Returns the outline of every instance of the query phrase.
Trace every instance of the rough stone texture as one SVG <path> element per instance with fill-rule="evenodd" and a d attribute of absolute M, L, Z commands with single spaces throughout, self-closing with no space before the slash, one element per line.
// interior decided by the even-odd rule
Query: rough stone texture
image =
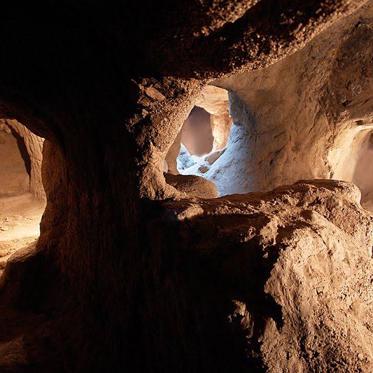
<path fill-rule="evenodd" d="M 212 182 L 205 179 L 201 177 L 192 175 L 181 175 L 165 174 L 166 182 L 185 194 L 188 197 L 196 197 L 208 199 L 209 198 L 214 198 L 219 197 L 215 186 Z"/>
<path fill-rule="evenodd" d="M 212 130 L 212 133 L 214 140 L 212 151 L 218 151 L 223 149 L 227 144 L 229 136 L 232 120 L 229 113 L 229 105 L 228 92 L 224 89 L 210 85 L 207 85 L 202 89 L 201 94 L 196 101 L 196 105 L 205 109 L 210 114 L 210 118 Z"/>
<path fill-rule="evenodd" d="M 177 168 L 177 158 L 179 155 L 181 147 L 181 130 L 176 137 L 166 156 L 165 161 L 167 164 L 167 172 L 171 173 L 171 174 L 175 175 L 179 174 L 179 172 Z"/>
<path fill-rule="evenodd" d="M 17 139 L 9 132 L 0 129 L 0 198 L 5 195 L 14 195 L 18 193 L 26 193 L 29 189 L 29 175 L 28 175 L 24 159 L 23 159 L 17 143 Z"/>
<path fill-rule="evenodd" d="M 164 74 L 162 79 L 146 78 L 134 80 L 140 93 L 136 101 L 138 108 L 136 112 L 128 121 L 129 132 L 133 134 L 142 155 L 146 154 L 147 162 L 140 161 L 142 179 L 140 193 L 151 198 L 161 198 L 175 195 L 174 190 L 164 185 L 163 171 L 163 161 L 178 132 L 187 115 L 191 110 L 203 86 L 215 78 L 245 70 L 259 69 L 271 64 L 303 47 L 308 40 L 319 33 L 331 20 L 355 10 L 367 1 L 318 1 L 296 2 L 291 7 L 287 1 L 264 0 L 249 8 L 253 4 L 238 2 L 247 9 L 246 13 L 233 24 L 228 24 L 205 38 L 198 39 L 199 26 L 193 31 L 197 22 L 209 22 L 204 11 L 205 3 L 199 10 L 201 16 L 196 16 L 188 3 L 188 12 L 179 13 L 177 19 L 183 14 L 183 24 L 188 26 L 186 31 L 179 23 L 175 32 L 170 32 L 165 23 L 160 28 L 162 35 L 160 39 L 153 41 L 145 52 L 153 62 L 153 68 Z M 168 106 L 163 101 L 151 100 L 144 93 L 147 87 L 154 87 L 166 97 Z M 216 9 L 220 9 L 222 15 L 227 11 L 222 6 L 223 0 L 216 3 Z M 172 15 L 177 12 L 176 8 L 185 6 L 183 1 L 170 11 Z M 167 128 L 168 136 L 163 136 L 162 128 Z M 167 19 L 173 19 L 167 11 Z M 160 43 L 166 49 L 158 48 Z M 164 21 L 163 17 L 156 22 Z"/>
<path fill-rule="evenodd" d="M 215 357 L 222 371 L 296 372 L 370 372 L 373 368 L 372 350 L 373 342 L 371 303 L 373 299 L 372 286 L 372 269 L 373 217 L 359 205 L 360 191 L 351 183 L 324 181 L 305 181 L 267 193 L 258 193 L 231 196 L 207 201 L 189 200 L 161 203 L 165 212 L 159 222 L 151 222 L 151 237 L 157 237 L 156 245 L 166 251 L 174 245 L 170 242 L 178 242 L 178 250 L 170 256 L 177 267 L 164 280 L 161 263 L 158 268 L 160 279 L 158 296 L 165 300 L 165 306 L 158 309 L 159 314 L 152 315 L 153 327 L 167 338 L 173 348 L 187 341 L 193 345 L 194 322 L 198 322 L 200 335 L 196 339 L 202 338 L 200 356 L 211 348 L 224 354 Z M 188 326 L 176 333 L 168 334 L 188 312 L 192 312 Z M 178 287 L 177 283 L 196 293 L 177 295 Z M 153 236 L 157 230 L 157 224 L 171 234 Z M 165 314 L 169 317 L 165 326 L 159 316 Z M 191 362 L 187 359 L 180 361 L 188 367 Z M 201 356 L 201 367 L 205 368 L 206 361 Z M 178 370 L 177 362 L 164 362 L 174 364 L 173 369 Z M 192 303 L 193 311 L 188 306 L 189 298 Z M 229 358 L 237 354 L 233 363 Z"/>
<path fill-rule="evenodd" d="M 373 57 L 373 3 L 369 2 L 365 8 L 347 21 L 337 23 L 326 32 L 317 37 L 302 50 L 266 69 L 235 76 L 215 83 L 234 92 L 231 96 L 231 113 L 237 128 L 231 142 L 232 150 L 224 154 L 214 166 L 207 177 L 216 183 L 220 192 L 224 194 L 245 192 L 259 190 L 269 190 L 277 186 L 304 178 L 333 178 L 356 182 L 366 189 L 366 183 L 359 177 L 354 175 L 353 166 L 358 160 L 361 145 L 373 127 L 373 66 L 371 62 Z M 226 178 L 232 180 L 231 184 L 224 186 Z"/>
<path fill-rule="evenodd" d="M 353 176 L 348 180 L 352 180 L 360 189 L 362 193 L 362 205 L 369 210 L 373 211 L 373 161 L 372 163 L 373 155 L 373 136 L 371 132 L 362 136 L 363 141 L 355 141 L 353 143 L 358 145 L 356 161 Z"/>
<path fill-rule="evenodd" d="M 29 184 L 28 189 L 37 199 L 41 200 L 45 200 L 45 194 L 42 181 L 41 172 L 42 155 L 44 139 L 38 136 L 33 133 L 26 127 L 20 123 L 15 120 L 0 120 L 0 125 L 10 128 L 20 137 L 21 137 L 26 148 L 27 154 L 30 164 L 30 169 L 27 171 L 30 173 L 29 178 Z"/>
<path fill-rule="evenodd" d="M 195 371 L 229 371 L 256 370 L 256 362 L 245 360 L 245 335 L 236 323 L 227 326 L 226 321 L 232 307 L 232 299 L 240 301 L 241 284 L 249 284 L 253 299 L 262 299 L 262 265 L 242 282 L 240 265 L 252 261 L 241 257 L 229 268 L 230 256 L 240 238 L 241 227 L 247 233 L 255 223 L 241 224 L 242 210 L 220 230 L 228 237 L 210 236 L 209 242 L 218 245 L 216 250 L 206 242 L 206 250 L 198 250 L 191 240 L 201 241 L 219 223 L 207 215 L 198 222 L 203 234 L 187 235 L 182 241 L 174 229 L 179 222 L 174 213 L 164 222 L 159 217 L 168 202 L 173 211 L 184 202 L 153 201 L 184 197 L 183 193 L 166 183 L 163 173 L 165 156 L 204 86 L 213 80 L 234 73 L 265 67 L 296 51 L 321 31 L 365 2 L 356 0 L 284 1 L 273 0 L 249 1 L 176 1 L 130 0 L 118 3 L 75 1 L 58 2 L 52 1 L 28 2 L 22 9 L 17 2 L 7 2 L 2 7 L 0 27 L 0 117 L 15 119 L 46 140 L 43 161 L 43 176 L 47 198 L 47 207 L 42 220 L 41 235 L 34 250 L 9 263 L 1 284 L 0 300 L 1 338 L 0 370 L 17 372 L 111 372 L 136 371 L 156 372 Z M 336 196 L 343 201 L 335 213 L 323 201 L 313 200 L 331 222 L 336 214 L 349 216 L 355 230 L 370 238 L 365 212 L 353 207 L 348 212 L 341 193 L 330 191 L 329 203 Z M 261 321 L 272 310 L 259 301 L 256 314 Z M 263 246 L 252 242 L 244 251 L 249 256 Z M 223 200 L 219 210 L 230 211 L 230 200 Z M 295 205 L 294 224 L 303 219 Z M 187 214 L 203 209 L 201 200 Z M 342 341 L 331 345 L 344 352 Z M 234 277 L 219 277 L 224 269 Z M 208 256 L 208 250 L 218 253 L 217 257 Z M 259 360 L 271 364 L 270 356 Z M 308 198 L 319 194 L 312 189 Z M 304 364 L 312 364 L 313 360 L 307 357 Z M 186 250 L 177 250 L 187 242 Z"/>
<path fill-rule="evenodd" d="M 211 115 L 211 121 L 212 131 L 214 139 L 213 147 L 213 151 L 219 151 L 225 148 L 227 144 L 229 137 L 232 121 L 231 117 L 230 117 L 229 113 L 225 112 L 224 114 L 220 115 Z"/>
<path fill-rule="evenodd" d="M 326 181 L 306 181 L 266 193 L 257 193 L 207 200 L 189 199 L 181 201 L 148 202 L 142 213 L 148 217 L 143 232 L 143 244 L 147 249 L 141 265 L 149 269 L 138 284 L 139 303 L 134 304 L 130 345 L 123 352 L 131 354 L 126 366 L 139 371 L 191 371 L 197 367 L 201 370 L 275 372 L 368 372 L 372 370 L 372 321 L 371 305 L 373 295 L 371 290 L 372 270 L 373 217 L 359 206 L 360 191 L 350 183 Z M 21 368 L 24 361 L 40 370 L 56 366 L 61 356 L 65 358 L 64 364 L 76 364 L 76 357 L 66 348 L 82 330 L 87 320 L 74 331 L 65 326 L 74 321 L 70 313 L 59 315 L 59 322 L 52 322 L 43 314 L 30 314 L 26 317 L 4 310 L 1 314 L 8 327 L 0 332 L 1 339 L 18 331 L 22 345 L 8 340 L 0 345 L 7 353 L 0 355 L 0 367 Z M 39 267 L 43 257 L 41 251 L 31 247 L 11 257 L 0 286 L 2 298 L 25 304 L 30 301 L 29 273 Z M 52 301 L 58 305 L 65 290 L 60 291 Z M 95 347 L 85 340 L 90 352 Z M 44 275 L 53 276 L 48 270 Z"/>

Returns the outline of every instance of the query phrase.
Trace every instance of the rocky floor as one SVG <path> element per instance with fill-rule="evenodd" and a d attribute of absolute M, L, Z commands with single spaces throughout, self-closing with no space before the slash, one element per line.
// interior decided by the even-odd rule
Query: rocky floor
<path fill-rule="evenodd" d="M 1 274 L 9 257 L 16 251 L 23 247 L 27 246 L 36 240 L 40 233 L 39 226 L 41 218 L 45 208 L 44 202 L 36 201 L 31 194 L 27 193 L 25 194 L 8 197 L 0 197 L 0 274 Z"/>

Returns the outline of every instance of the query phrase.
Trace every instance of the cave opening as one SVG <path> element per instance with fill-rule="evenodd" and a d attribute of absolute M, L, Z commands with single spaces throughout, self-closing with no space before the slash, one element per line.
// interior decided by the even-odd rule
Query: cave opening
<path fill-rule="evenodd" d="M 201 107 L 195 106 L 181 129 L 181 139 L 180 151 L 177 160 L 177 168 L 180 174 L 203 176 L 207 173 L 212 166 L 226 150 L 228 143 L 229 136 L 232 123 L 230 117 L 218 118 Z"/>
<path fill-rule="evenodd" d="M 40 220 L 45 208 L 45 195 L 41 178 L 41 171 L 43 139 L 35 135 L 19 122 L 14 120 L 0 120 L 0 127 L 0 241 L 0 272 L 4 269 L 7 261 L 14 252 L 35 242 L 40 234 Z"/>
<path fill-rule="evenodd" d="M 224 194 L 224 187 L 227 181 L 224 177 L 224 163 L 218 165 L 219 158 L 225 153 L 231 142 L 231 131 L 233 124 L 230 114 L 229 95 L 227 90 L 216 86 L 208 85 L 202 91 L 188 117 L 183 124 L 174 142 L 167 155 L 165 162 L 165 171 L 172 175 L 195 176 L 209 181 L 215 186 L 218 195 Z M 202 192 L 201 197 L 206 197 Z"/>
<path fill-rule="evenodd" d="M 197 164 L 201 164 L 212 151 L 214 146 L 214 138 L 211 123 L 211 114 L 206 111 L 205 109 L 195 106 L 192 110 L 184 124 L 181 130 L 181 141 L 180 152 L 177 159 L 177 168 L 180 173 L 190 174 L 190 172 L 193 174 L 203 173 L 202 166 L 201 166 L 195 170 Z M 189 169 L 193 166 L 193 170 Z"/>

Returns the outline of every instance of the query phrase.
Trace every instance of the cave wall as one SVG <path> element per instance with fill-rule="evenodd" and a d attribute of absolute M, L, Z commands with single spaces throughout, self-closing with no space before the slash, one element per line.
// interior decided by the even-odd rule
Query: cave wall
<path fill-rule="evenodd" d="M 211 85 L 207 85 L 202 90 L 196 102 L 196 105 L 205 109 L 210 115 L 210 119 L 214 141 L 213 146 L 211 151 L 218 151 L 224 149 L 228 141 L 232 120 L 229 113 L 229 103 L 228 92 L 225 90 Z"/>
<path fill-rule="evenodd" d="M 363 10 L 348 21 L 337 24 L 311 42 L 304 49 L 264 70 L 246 73 L 216 82 L 219 85 L 231 91 L 231 111 L 235 124 L 229 149 L 208 173 L 208 178 L 216 183 L 220 192 L 224 194 L 239 193 L 260 190 L 269 190 L 274 187 L 306 178 L 335 178 L 351 181 L 356 180 L 348 169 L 348 163 L 353 163 L 355 149 L 360 141 L 360 130 L 365 134 L 373 122 L 373 104 L 371 93 L 373 89 L 372 44 L 373 7 L 371 1 Z M 224 185 L 226 179 L 235 180 L 229 187 Z"/>
<path fill-rule="evenodd" d="M 229 196 L 205 201 L 197 200 L 166 201 L 159 204 L 163 212 L 149 223 L 150 236 L 159 250 L 172 250 L 167 256 L 175 263 L 175 272 L 163 272 L 162 263 L 155 267 L 151 256 L 147 258 L 154 271 L 147 284 L 157 283 L 157 296 L 165 301 L 153 308 L 153 303 L 144 305 L 145 311 L 150 317 L 149 321 L 164 341 L 166 350 L 160 361 L 171 370 L 193 370 L 194 359 L 199 359 L 198 368 L 210 369 L 209 356 L 214 356 L 217 371 L 291 372 L 295 371 L 314 372 L 340 372 L 371 371 L 373 364 L 371 357 L 373 336 L 369 326 L 373 323 L 370 302 L 372 298 L 370 281 L 372 266 L 372 216 L 359 205 L 360 190 L 352 184 L 330 180 L 313 180 L 280 187 L 271 192 Z M 198 343 L 197 351 L 183 350 L 184 343 Z M 173 360 L 175 355 L 169 351 L 178 345 L 177 351 L 184 351 Z M 167 229 L 168 235 L 159 234 L 159 228 Z M 187 326 L 182 323 L 183 315 L 190 321 Z M 173 242 L 178 242 L 178 251 L 173 250 Z M 199 335 L 195 340 L 196 324 Z M 161 317 L 168 313 L 167 320 Z"/>
<path fill-rule="evenodd" d="M 244 245 L 236 247 L 244 258 L 262 256 L 268 238 L 263 224 L 281 201 L 291 200 L 295 188 L 283 193 L 261 214 L 256 207 L 263 204 L 264 195 L 248 197 L 253 202 L 228 200 L 212 201 L 214 220 L 197 219 L 196 234 L 186 235 L 202 243 L 194 247 L 194 241 L 178 250 L 190 222 L 178 229 L 177 222 L 209 206 L 195 198 L 166 207 L 170 199 L 187 198 L 187 194 L 166 183 L 163 164 L 167 152 L 205 85 L 222 76 L 265 67 L 300 49 L 312 38 L 339 18 L 352 12 L 366 1 L 339 1 L 295 2 L 267 0 L 253 1 L 173 2 L 129 1 L 125 4 L 109 5 L 51 1 L 29 4 L 19 9 L 13 1 L 4 5 L 0 27 L 0 117 L 15 119 L 46 140 L 43 159 L 43 171 L 47 202 L 38 243 L 11 258 L 0 281 L 1 314 L 8 322 L 1 334 L 0 367 L 6 371 L 23 371 L 29 367 L 38 372 L 172 371 L 192 371 L 204 367 L 211 372 L 227 367 L 261 369 L 264 363 L 276 371 L 274 364 L 287 356 L 287 350 L 265 349 L 266 356 L 257 356 L 258 346 L 251 349 L 253 361 L 246 362 L 240 316 L 231 331 L 225 324 L 232 299 L 241 293 L 241 279 L 250 286 L 242 291 L 250 309 L 257 296 L 263 301 L 263 278 L 251 288 L 243 265 L 242 276 L 234 264 L 251 262 L 234 258 L 237 240 Z M 351 239 L 346 256 L 358 245 L 358 259 L 365 260 L 370 242 L 369 218 L 356 202 L 353 186 L 317 186 L 323 198 L 311 186 L 299 192 L 300 201 L 312 189 L 314 196 L 304 206 L 320 207 L 321 215 L 332 220 L 335 215 L 340 240 Z M 353 216 L 351 224 L 361 226 L 355 233 L 346 222 L 339 223 L 339 203 L 329 204 L 340 196 Z M 307 215 L 299 224 L 309 233 L 306 226 L 330 226 L 321 218 L 315 222 Z M 246 210 L 259 220 L 260 234 L 250 239 L 255 223 L 242 214 Z M 205 236 L 205 222 L 221 229 L 223 236 Z M 293 227 L 302 210 L 292 208 L 288 224 Z M 369 367 L 370 361 L 356 363 L 353 359 L 345 366 L 362 368 Z M 273 318 L 269 315 L 263 317 L 254 309 L 259 326 Z M 342 354 L 347 350 L 337 341 L 328 347 Z M 224 215 L 231 212 L 233 225 L 224 229 Z M 216 275 L 223 269 L 222 283 L 224 292 L 217 286 Z M 261 261 L 255 271 L 262 273 L 271 266 Z M 292 345 L 295 350 L 305 333 L 297 333 Z M 296 243 L 287 240 L 285 228 L 282 242 L 285 249 Z M 283 330 L 289 335 L 300 325 L 300 321 Z M 313 237 L 311 255 L 319 246 L 318 237 Z M 304 365 L 304 347 L 295 358 Z M 208 253 L 217 255 L 210 268 Z M 330 369 L 334 362 L 331 358 L 323 365 Z M 302 322 L 307 315 L 295 312 Z M 209 246 L 204 237 L 218 246 Z M 220 243 L 229 250 L 220 251 Z M 190 252 L 198 247 L 196 256 Z M 273 360 L 277 353 L 283 358 Z M 309 365 L 319 361 L 309 359 Z"/>
<path fill-rule="evenodd" d="M 1 161 L 0 170 L 0 196 L 21 194 L 29 191 L 29 177 L 24 160 L 21 154 L 16 138 L 11 133 L 9 129 L 1 128 L 0 124 L 0 163 Z"/>
<path fill-rule="evenodd" d="M 26 154 L 24 155 L 27 159 L 26 163 L 29 163 L 27 171 L 29 173 L 28 178 L 27 187 L 22 191 L 27 191 L 33 194 L 34 197 L 40 200 L 45 200 L 45 194 L 42 181 L 41 172 L 43 144 L 45 140 L 31 132 L 28 128 L 15 120 L 0 120 L 0 126 L 11 131 L 18 137 L 19 137 Z M 7 180 L 7 176 L 4 173 L 4 184 Z M 4 154 L 4 158 L 7 158 L 6 154 Z"/>
<path fill-rule="evenodd" d="M 357 159 L 355 167 L 354 172 L 351 179 L 360 189 L 362 193 L 362 205 L 372 212 L 373 208 L 373 173 L 372 166 L 373 168 L 372 159 L 373 154 L 372 137 L 372 132 L 368 131 L 367 132 L 360 143 L 359 141 L 359 148 L 357 154 Z"/>

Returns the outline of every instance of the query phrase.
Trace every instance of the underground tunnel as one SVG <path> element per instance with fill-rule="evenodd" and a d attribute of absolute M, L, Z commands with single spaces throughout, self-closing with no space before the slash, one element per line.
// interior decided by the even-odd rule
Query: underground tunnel
<path fill-rule="evenodd" d="M 7 260 L 15 251 L 35 242 L 40 233 L 39 225 L 45 206 L 45 198 L 41 178 L 41 170 L 43 139 L 35 135 L 19 122 L 12 120 L 2 120 L 0 124 L 0 160 L 1 164 L 0 171 L 1 175 L 0 198 L 0 224 L 1 272 L 4 268 Z"/>
<path fill-rule="evenodd" d="M 235 372 L 305 372 L 366 373 L 373 371 L 373 254 L 373 139 L 373 0 L 277 1 L 273 0 L 149 1 L 128 1 L 120 3 L 46 1 L 25 5 L 15 2 L 4 4 L 1 14 L 0 73 L 0 373 Z"/>

